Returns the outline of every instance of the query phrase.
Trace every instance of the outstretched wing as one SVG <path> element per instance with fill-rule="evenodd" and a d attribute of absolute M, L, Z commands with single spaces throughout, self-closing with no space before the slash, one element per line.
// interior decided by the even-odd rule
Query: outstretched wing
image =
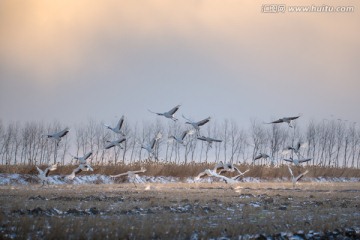
<path fill-rule="evenodd" d="M 82 172 L 82 169 L 79 167 L 73 170 L 74 175 L 75 174 L 79 174 L 78 173 Z"/>
<path fill-rule="evenodd" d="M 299 161 L 299 163 L 307 162 L 311 160 L 313 158 L 309 158 L 305 159 L 301 159 L 297 160 Z"/>
<path fill-rule="evenodd" d="M 294 120 L 300 117 L 301 116 L 297 116 L 293 117 L 288 117 L 289 120 Z"/>
<path fill-rule="evenodd" d="M 184 131 L 181 136 L 181 140 L 185 140 L 184 139 L 188 133 L 188 131 Z"/>
<path fill-rule="evenodd" d="M 84 160 L 87 160 L 92 154 L 92 152 L 87 153 L 84 157 Z"/>
<path fill-rule="evenodd" d="M 55 171 L 57 168 L 58 167 L 58 163 L 52 165 L 48 168 L 49 170 L 50 171 Z"/>
<path fill-rule="evenodd" d="M 109 143 L 109 144 L 105 146 L 105 149 L 109 149 L 115 146 L 116 145 L 112 142 Z"/>
<path fill-rule="evenodd" d="M 222 140 L 212 138 L 208 138 L 213 142 L 222 142 Z"/>
<path fill-rule="evenodd" d="M 42 174 L 43 172 L 41 169 L 36 166 L 37 170 L 39 174 Z"/>
<path fill-rule="evenodd" d="M 295 182 L 299 181 L 301 178 L 309 172 L 307 169 L 306 171 L 298 176 L 295 180 Z"/>
<path fill-rule="evenodd" d="M 44 172 L 44 173 L 47 178 L 50 172 L 50 168 L 46 168 Z"/>
<path fill-rule="evenodd" d="M 205 119 L 198 122 L 197 123 L 198 126 L 202 126 L 209 122 L 211 118 L 209 117 Z"/>
<path fill-rule="evenodd" d="M 197 139 L 203 141 L 207 141 L 207 138 L 203 136 L 199 136 L 201 137 L 197 137 Z"/>
<path fill-rule="evenodd" d="M 124 121 L 124 116 L 122 116 L 119 121 L 115 128 L 117 131 L 120 131 L 123 125 Z"/>
<path fill-rule="evenodd" d="M 289 162 L 293 162 L 293 160 L 291 159 L 285 159 L 285 158 L 282 160 Z"/>
<path fill-rule="evenodd" d="M 254 161 L 259 159 L 263 157 L 262 156 L 261 154 L 259 155 L 257 155 L 254 159 Z"/>
<path fill-rule="evenodd" d="M 154 114 L 161 115 L 163 114 L 161 113 L 154 112 L 149 109 L 148 110 L 149 112 Z"/>
<path fill-rule="evenodd" d="M 167 112 L 171 115 L 172 115 L 176 113 L 180 107 L 180 105 L 178 105 L 176 106 L 169 111 Z"/>
<path fill-rule="evenodd" d="M 129 172 L 124 172 L 126 173 L 123 173 L 115 175 L 110 175 L 111 178 L 114 178 L 124 176 L 129 174 Z"/>
<path fill-rule="evenodd" d="M 200 178 L 205 176 L 208 175 L 206 171 L 200 173 L 193 179 L 195 180 L 199 180 Z"/>
<path fill-rule="evenodd" d="M 60 138 L 65 136 L 69 131 L 69 128 L 65 128 L 65 129 L 58 133 L 58 134 Z"/>
<path fill-rule="evenodd" d="M 151 143 L 151 144 L 150 148 L 153 149 L 154 149 L 156 143 L 158 139 L 156 138 L 154 138 Z"/>
<path fill-rule="evenodd" d="M 292 177 L 293 179 L 294 177 L 293 173 L 290 167 L 288 166 L 289 171 Z"/>
<path fill-rule="evenodd" d="M 280 119 L 267 123 L 268 124 L 280 123 L 284 122 L 283 119 Z"/>

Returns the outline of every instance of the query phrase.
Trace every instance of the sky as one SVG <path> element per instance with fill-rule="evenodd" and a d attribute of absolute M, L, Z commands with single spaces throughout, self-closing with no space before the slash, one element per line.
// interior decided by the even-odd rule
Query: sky
<path fill-rule="evenodd" d="M 119 116 L 125 115 L 130 122 L 142 122 L 157 119 L 148 110 L 164 112 L 181 103 L 178 118 L 182 114 L 195 120 L 199 120 L 209 116 L 218 121 L 230 119 L 245 125 L 252 119 L 268 121 L 301 113 L 304 120 L 314 119 L 319 120 L 332 116 L 355 122 L 360 122 L 360 112 L 357 105 L 360 101 L 360 3 L 356 1 L 345 1 L 289 0 L 285 1 L 233 0 L 139 0 L 105 0 L 101 1 L 89 0 L 1 0 L 0 8 L 0 119 L 6 123 L 17 121 L 58 121 L 64 125 L 72 126 L 91 119 L 114 123 Z M 282 13 L 263 13 L 263 5 L 269 4 L 304 5 L 354 6 L 355 10 L 350 13 L 309 12 L 297 13 L 286 11 Z"/>

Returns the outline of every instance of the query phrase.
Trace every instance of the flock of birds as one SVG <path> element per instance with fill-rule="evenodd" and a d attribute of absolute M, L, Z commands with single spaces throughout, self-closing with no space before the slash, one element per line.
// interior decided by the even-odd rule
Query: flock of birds
<path fill-rule="evenodd" d="M 200 134 L 200 128 L 209 122 L 212 118 L 208 117 L 199 121 L 194 121 L 182 115 L 182 117 L 186 120 L 185 124 L 191 125 L 191 128 L 182 132 L 181 136 L 169 136 L 169 140 L 173 140 L 182 145 L 185 145 L 185 140 L 186 136 L 195 134 L 196 138 L 201 141 L 207 142 L 209 147 L 211 147 L 213 143 L 219 143 L 223 141 L 206 136 Z M 198 175 L 195 179 L 199 179 L 204 176 L 213 176 L 222 178 L 227 182 L 238 179 L 250 170 L 249 169 L 244 172 L 242 172 L 231 163 L 224 163 L 220 161 L 213 170 L 208 169 Z M 104 148 L 106 150 L 116 147 L 122 148 L 121 144 L 127 140 L 123 130 L 124 122 L 124 116 L 122 116 L 115 127 L 104 124 L 106 128 L 121 136 L 117 139 L 112 141 L 106 141 Z M 310 161 L 312 159 L 302 157 L 299 150 L 306 145 L 300 142 L 294 146 L 290 146 L 285 149 L 284 153 L 291 152 L 292 157 L 282 159 L 297 166 L 298 166 L 302 163 Z M 74 179 L 77 174 L 83 171 L 93 171 L 87 160 L 92 156 L 92 152 L 88 152 L 84 156 L 80 157 L 71 155 L 74 159 L 78 160 L 79 166 L 73 170 L 71 174 L 66 177 L 69 179 Z M 162 137 L 162 135 L 159 131 L 147 145 L 141 144 L 141 148 L 146 150 L 150 157 L 158 158 L 155 153 L 155 146 Z M 56 170 L 60 163 L 57 163 L 47 168 L 43 171 L 36 166 L 39 173 L 38 175 L 41 181 L 43 187 L 48 181 L 49 172 Z M 179 110 L 180 106 L 178 105 L 166 112 L 154 112 L 148 109 L 149 112 L 172 120 L 175 122 L 179 120 L 174 115 Z M 69 133 L 70 129 L 68 127 L 61 131 L 50 134 L 43 135 L 50 139 L 55 140 L 56 146 L 58 146 L 62 138 Z M 301 116 L 296 116 L 294 117 L 285 117 L 265 124 L 272 124 L 287 123 L 289 127 L 293 128 L 292 122 Z M 254 161 L 261 159 L 271 159 L 274 164 L 274 160 L 267 154 L 261 153 L 252 160 Z M 239 174 L 230 179 L 220 174 L 226 172 L 235 172 Z M 306 172 L 296 177 L 295 178 L 289 166 L 289 171 L 292 177 L 294 183 L 296 183 Z M 146 170 L 142 169 L 140 171 L 130 172 L 134 174 L 138 172 L 143 172 Z M 292 158 L 294 153 L 299 157 L 296 159 Z M 113 177 L 121 176 L 125 174 L 114 175 Z"/>

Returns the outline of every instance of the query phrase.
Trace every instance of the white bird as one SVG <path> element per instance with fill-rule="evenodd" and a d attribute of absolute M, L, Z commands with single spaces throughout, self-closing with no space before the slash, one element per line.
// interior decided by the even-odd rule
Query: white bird
<path fill-rule="evenodd" d="M 256 156 L 253 160 L 253 161 L 261 159 L 266 159 L 271 157 L 269 155 L 264 153 L 260 153 L 260 154 Z"/>
<path fill-rule="evenodd" d="M 120 134 L 124 136 L 125 136 L 125 135 L 121 129 L 122 129 L 124 122 L 124 116 L 122 116 L 115 127 L 112 127 L 108 125 L 104 124 L 103 125 L 114 132 L 118 134 Z"/>
<path fill-rule="evenodd" d="M 45 183 L 49 184 L 48 179 L 48 178 L 50 171 L 55 171 L 57 168 L 59 164 L 59 162 L 55 163 L 57 164 L 52 165 L 44 170 L 44 171 L 42 170 L 36 166 L 38 173 L 39 173 L 38 176 L 42 182 L 42 186 L 41 187 L 45 185 Z"/>
<path fill-rule="evenodd" d="M 223 171 L 234 172 L 235 170 L 234 166 L 232 166 L 234 165 L 230 163 L 226 163 L 224 164 L 221 160 L 220 162 L 216 164 L 213 170 L 215 172 L 217 172 L 217 170 L 220 170 L 219 174 Z"/>
<path fill-rule="evenodd" d="M 235 180 L 239 180 L 240 177 L 243 177 L 244 174 L 250 171 L 250 169 L 248 169 L 243 172 L 242 172 L 237 168 L 236 168 L 239 174 L 231 178 L 231 179 Z"/>
<path fill-rule="evenodd" d="M 181 105 L 178 105 L 176 106 L 169 111 L 168 112 L 160 113 L 154 112 L 148 109 L 149 112 L 156 114 L 160 116 L 164 116 L 165 117 L 174 120 L 172 121 L 176 121 L 179 120 L 175 118 L 174 115 L 177 112 Z"/>
<path fill-rule="evenodd" d="M 291 175 L 293 186 L 294 188 L 295 186 L 295 184 L 305 175 L 310 171 L 307 170 L 303 173 L 302 173 L 296 177 L 294 177 L 294 175 L 290 167 L 288 166 L 289 171 Z"/>
<path fill-rule="evenodd" d="M 122 138 L 117 140 L 111 141 L 105 141 L 108 143 L 105 147 L 105 149 L 109 149 L 116 146 L 120 147 L 121 149 L 123 148 L 119 145 L 126 140 L 126 138 Z"/>
<path fill-rule="evenodd" d="M 183 115 L 181 116 L 186 120 L 187 120 L 186 124 L 189 124 L 193 126 L 195 130 L 197 130 L 198 133 L 200 129 L 200 126 L 202 126 L 209 122 L 211 118 L 209 117 L 200 121 L 196 122 L 193 121 L 187 118 Z"/>
<path fill-rule="evenodd" d="M 177 143 L 184 145 L 184 140 L 187 135 L 190 135 L 194 133 L 194 131 L 192 130 L 188 130 L 184 131 L 181 135 L 182 136 L 169 136 L 170 139 L 174 139 Z"/>
<path fill-rule="evenodd" d="M 229 178 L 225 176 L 221 175 L 217 173 L 216 172 L 216 171 L 208 169 L 206 169 L 206 170 L 198 174 L 194 179 L 196 181 L 200 180 L 201 177 L 208 176 L 216 177 L 222 179 L 227 183 L 236 183 L 237 181 L 231 178 Z"/>
<path fill-rule="evenodd" d="M 285 148 L 282 152 L 283 155 L 289 154 L 292 151 L 300 157 L 300 150 L 305 148 L 309 145 L 305 142 L 306 143 L 300 142 L 299 142 L 294 146 L 289 146 Z"/>
<path fill-rule="evenodd" d="M 300 116 L 290 117 L 284 117 L 280 119 L 267 123 L 265 124 L 271 124 L 282 123 L 286 123 L 284 122 L 288 123 L 289 127 L 293 127 L 291 123 L 295 120 L 301 116 L 299 115 Z"/>
<path fill-rule="evenodd" d="M 147 171 L 146 170 L 144 167 L 141 167 L 141 170 L 131 171 L 130 171 L 123 173 L 115 175 L 110 175 L 111 178 L 115 178 L 123 176 L 127 176 L 126 175 L 130 177 L 134 177 L 135 175 L 139 173 L 143 173 Z"/>
<path fill-rule="evenodd" d="M 253 160 L 254 163 L 256 160 L 262 159 L 266 160 L 269 159 L 271 160 L 271 164 L 274 165 L 276 164 L 274 163 L 278 161 L 277 160 L 275 161 L 273 157 L 272 157 L 267 154 L 263 153 L 258 153 L 260 154 L 256 156 Z"/>
<path fill-rule="evenodd" d="M 311 160 L 312 160 L 312 158 L 300 159 L 295 159 L 291 158 L 287 159 L 285 158 L 282 160 L 293 163 L 294 165 L 298 166 L 302 163 L 307 162 Z"/>
<path fill-rule="evenodd" d="M 222 140 L 220 140 L 208 137 L 202 136 L 196 138 L 199 140 L 204 141 L 206 141 L 209 145 L 211 147 L 212 147 L 212 143 L 215 142 L 222 142 Z"/>
<path fill-rule="evenodd" d="M 67 177 L 72 180 L 73 179 L 75 178 L 75 175 L 83 171 L 93 171 L 93 170 L 90 165 L 86 163 L 87 164 L 81 164 L 76 168 L 72 171 L 72 173 Z"/>
<path fill-rule="evenodd" d="M 218 174 L 220 174 L 224 172 L 233 172 L 235 171 L 239 173 L 239 175 L 235 176 L 234 179 L 235 180 L 249 171 L 249 169 L 244 172 L 241 172 L 234 164 L 230 163 L 223 163 L 221 160 L 220 162 L 216 164 L 213 171 L 216 173 L 218 169 L 219 170 L 220 170 Z"/>
<path fill-rule="evenodd" d="M 141 145 L 141 148 L 147 150 L 149 154 L 149 155 L 153 155 L 154 154 L 154 150 L 155 146 L 159 139 L 161 139 L 162 135 L 161 133 L 158 133 L 152 140 L 150 144 L 148 145 Z"/>
<path fill-rule="evenodd" d="M 143 167 L 142 166 L 140 170 L 132 171 L 130 171 L 116 175 L 110 175 L 111 178 L 115 178 L 123 176 L 128 176 L 129 181 L 134 182 L 132 183 L 136 186 L 135 182 L 142 182 L 138 175 L 139 173 L 143 173 L 146 172 L 146 169 Z"/>
<path fill-rule="evenodd" d="M 81 164 L 85 164 L 87 163 L 87 159 L 92 155 L 92 152 L 90 152 L 86 154 L 82 157 L 79 157 L 71 155 L 73 158 L 79 160 L 80 165 Z"/>
<path fill-rule="evenodd" d="M 54 139 L 57 141 L 57 146 L 58 146 L 61 139 L 63 137 L 68 133 L 70 129 L 67 126 L 65 129 L 59 132 L 51 134 L 45 134 L 41 136 L 45 136 L 49 138 Z"/>

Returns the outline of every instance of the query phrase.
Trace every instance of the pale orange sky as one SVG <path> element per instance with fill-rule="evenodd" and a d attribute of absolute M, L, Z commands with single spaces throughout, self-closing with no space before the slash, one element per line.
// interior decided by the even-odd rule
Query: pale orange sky
<path fill-rule="evenodd" d="M 105 119 L 114 115 L 127 114 L 134 119 L 148 118 L 147 108 L 165 110 L 179 103 L 183 104 L 185 112 L 196 118 L 209 115 L 246 121 L 251 117 L 267 120 L 272 117 L 302 113 L 310 118 L 323 118 L 331 114 L 354 121 L 360 120 L 360 114 L 353 110 L 359 101 L 360 75 L 359 65 L 360 55 L 360 18 L 358 1 L 270 1 L 292 5 L 344 5 L 355 6 L 354 13 L 261 13 L 261 6 L 269 1 L 212 0 L 194 1 L 78 1 L 63 0 L 25 1 L 3 0 L 0 5 L 0 115 L 3 120 L 46 120 L 81 121 L 86 118 Z"/>

